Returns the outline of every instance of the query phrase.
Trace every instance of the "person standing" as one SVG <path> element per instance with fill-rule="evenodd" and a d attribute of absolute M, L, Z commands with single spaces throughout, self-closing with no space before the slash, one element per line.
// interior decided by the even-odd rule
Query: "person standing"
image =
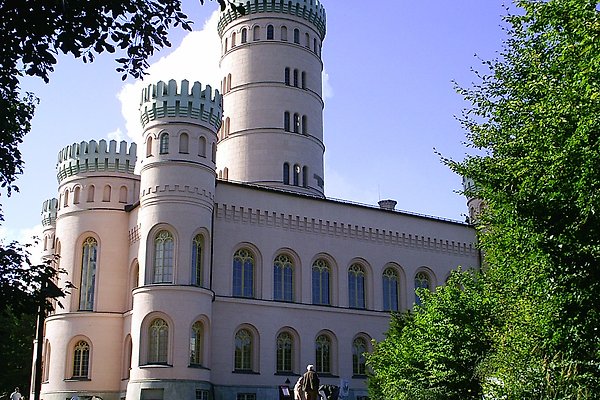
<path fill-rule="evenodd" d="M 20 393 L 19 387 L 16 387 L 14 391 L 10 396 L 10 400 L 20 400 L 22 399 L 22 395 Z"/>
<path fill-rule="evenodd" d="M 314 365 L 310 364 L 307 367 L 307 372 L 303 375 L 302 380 L 303 380 L 302 384 L 302 388 L 306 395 L 306 400 L 318 400 L 319 396 L 318 392 L 319 388 L 320 382 L 319 378 L 317 374 L 314 370 Z"/>

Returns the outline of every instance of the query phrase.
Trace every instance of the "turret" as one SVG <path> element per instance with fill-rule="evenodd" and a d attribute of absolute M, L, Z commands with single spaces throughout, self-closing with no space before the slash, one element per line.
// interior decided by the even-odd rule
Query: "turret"
<path fill-rule="evenodd" d="M 58 205 L 58 199 L 53 198 L 43 202 L 42 211 L 41 213 L 43 230 L 42 257 L 43 261 L 50 260 L 54 255 L 56 250 L 55 247 L 55 237 L 56 221 Z"/>
<path fill-rule="evenodd" d="M 219 133 L 219 150 L 217 160 L 217 170 L 220 178 L 278 188 L 318 196 L 324 196 L 324 166 L 322 76 L 321 48 L 325 33 L 326 14 L 323 6 L 316 0 L 252 0 L 247 2 L 235 1 L 236 5 L 243 6 L 246 12 L 242 15 L 229 7 L 221 15 L 218 28 L 222 44 L 221 70 L 223 75 L 222 87 L 224 106 L 223 125 Z"/>
<path fill-rule="evenodd" d="M 477 223 L 478 215 L 482 212 L 483 202 L 477 195 L 477 188 L 474 181 L 471 179 L 463 176 L 463 192 L 467 198 L 467 205 L 469 212 L 468 217 L 468 221 L 471 225 Z"/>
<path fill-rule="evenodd" d="M 191 84 L 185 80 L 178 82 L 172 80 L 149 85 L 142 92 L 140 107 L 145 153 L 141 163 L 141 181 L 139 214 L 139 287 L 133 290 L 133 309 L 131 321 L 132 364 L 131 375 L 127 388 L 127 398 L 138 399 L 140 391 L 153 381 L 160 380 L 179 381 L 165 390 L 165 398 L 192 398 L 195 390 L 210 381 L 210 359 L 190 357 L 190 329 L 208 330 L 212 316 L 212 293 L 210 289 L 211 245 L 212 223 L 216 183 L 215 164 L 217 134 L 222 118 L 222 99 L 220 93 L 198 82 Z M 169 351 L 153 348 L 149 352 L 150 332 L 169 335 L 169 342 L 174 344 Z M 208 349 L 194 348 L 194 354 L 209 354 Z"/>

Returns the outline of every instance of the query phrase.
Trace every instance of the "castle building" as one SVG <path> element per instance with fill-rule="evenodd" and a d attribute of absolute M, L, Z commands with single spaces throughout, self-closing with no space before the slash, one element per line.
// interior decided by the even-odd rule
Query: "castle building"
<path fill-rule="evenodd" d="M 139 152 L 135 144 L 88 140 L 61 149 L 57 162 L 58 197 L 43 203 L 44 257 L 58 256 L 60 267 L 66 271 L 58 285 L 71 281 L 75 285 L 60 308 L 46 319 L 43 353 L 43 400 L 66 400 L 77 394 L 80 399 L 129 400 L 187 399 L 202 400 L 278 400 L 278 387 L 288 381 L 291 387 L 309 364 L 314 364 L 323 384 L 348 385 L 348 400 L 367 398 L 365 354 L 371 349 L 371 339 L 382 340 L 389 324 L 390 312 L 408 309 L 416 302 L 415 287 L 433 288 L 444 283 L 452 268 L 479 266 L 474 230 L 468 224 L 393 210 L 396 202 L 383 200 L 377 208 L 325 198 L 321 48 L 325 37 L 325 8 L 316 0 L 252 0 L 245 3 L 245 16 L 228 9 L 222 13 L 218 27 L 222 43 L 222 81 L 220 90 L 185 81 L 160 82 L 147 86 L 141 95 L 140 114 L 144 133 Z"/>

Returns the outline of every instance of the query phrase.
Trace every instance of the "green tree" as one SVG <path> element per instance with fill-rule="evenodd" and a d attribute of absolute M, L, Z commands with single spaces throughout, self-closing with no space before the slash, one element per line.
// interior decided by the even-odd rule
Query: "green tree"
<path fill-rule="evenodd" d="M 409 311 L 393 315 L 390 327 L 385 340 L 375 344 L 372 354 L 367 355 L 367 363 L 373 371 L 368 380 L 370 397 L 376 400 L 480 399 L 482 395 L 482 385 L 477 369 L 491 346 L 490 327 L 496 325 L 491 300 L 486 297 L 477 273 L 456 271 L 451 276 L 446 285 L 437 289 L 435 293 L 420 288 L 421 306 L 415 306 L 414 312 Z"/>
<path fill-rule="evenodd" d="M 508 38 L 499 58 L 485 63 L 489 70 L 478 85 L 459 90 L 473 106 L 464 114 L 461 122 L 468 132 L 469 145 L 479 152 L 461 162 L 446 161 L 459 175 L 471 177 L 477 184 L 477 195 L 488 205 L 480 220 L 485 229 L 480 230 L 479 241 L 485 255 L 490 297 L 496 298 L 501 325 L 494 333 L 494 346 L 484 369 L 490 394 L 496 398 L 503 396 L 512 399 L 535 398 L 578 399 L 600 397 L 600 338 L 598 334 L 600 303 L 600 122 L 600 20 L 597 0 L 514 1 L 520 11 L 506 17 Z"/>

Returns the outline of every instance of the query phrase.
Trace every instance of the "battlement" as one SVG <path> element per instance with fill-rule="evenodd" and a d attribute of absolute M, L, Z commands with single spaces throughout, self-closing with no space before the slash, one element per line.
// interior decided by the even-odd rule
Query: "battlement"
<path fill-rule="evenodd" d="M 119 172 L 133 174 L 137 156 L 136 157 L 137 145 L 132 143 L 127 151 L 127 142 L 121 141 L 117 152 L 117 141 L 111 140 L 108 146 L 106 140 L 101 140 L 97 142 L 93 140 L 88 142 L 83 141 L 79 143 L 75 143 L 62 149 L 58 154 L 57 171 L 57 176 L 59 183 L 66 178 L 72 176 L 82 173 L 93 172 Z"/>
<path fill-rule="evenodd" d="M 141 121 L 143 128 L 151 121 L 163 119 L 178 118 L 185 118 L 194 119 L 206 122 L 212 126 L 217 132 L 220 128 L 222 119 L 222 97 L 218 90 L 214 90 L 214 95 L 211 87 L 208 84 L 203 91 L 202 86 L 200 82 L 194 82 L 190 93 L 189 83 L 186 79 L 182 81 L 179 90 L 176 80 L 170 80 L 168 84 L 162 81 L 150 85 L 143 89 L 140 104 Z"/>
<path fill-rule="evenodd" d="M 239 6 L 244 6 L 246 11 L 246 15 L 262 13 L 280 13 L 297 16 L 306 20 L 314 25 L 319 33 L 321 40 L 325 39 L 326 29 L 326 14 L 325 9 L 319 0 L 250 0 L 244 1 L 236 0 L 232 2 Z M 222 12 L 218 24 L 218 32 L 221 38 L 226 26 L 236 19 L 244 16 L 230 7 L 225 10 Z"/>
<path fill-rule="evenodd" d="M 53 226 L 55 225 L 57 215 L 58 205 L 58 199 L 53 198 L 43 202 L 42 211 L 41 213 L 42 217 L 42 224 L 44 227 Z"/>
<path fill-rule="evenodd" d="M 478 190 L 476 185 L 475 184 L 475 183 L 471 178 L 463 177 L 462 182 L 463 187 L 463 191 L 466 197 L 471 198 L 475 196 Z"/>

